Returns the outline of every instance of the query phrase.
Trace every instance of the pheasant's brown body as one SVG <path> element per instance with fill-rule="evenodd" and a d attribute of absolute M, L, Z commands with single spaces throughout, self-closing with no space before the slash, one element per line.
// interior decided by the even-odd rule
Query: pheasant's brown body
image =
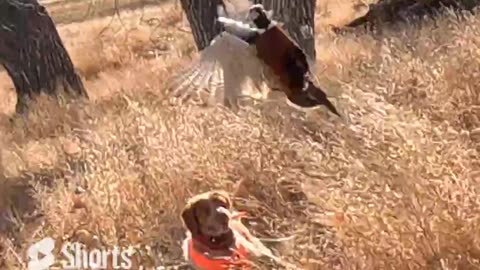
<path fill-rule="evenodd" d="M 284 91 L 288 91 L 287 96 L 291 95 L 298 91 L 301 91 L 304 85 L 304 76 L 309 70 L 308 64 L 303 52 L 299 49 L 298 45 L 294 43 L 280 27 L 272 27 L 256 38 L 255 43 L 257 55 L 265 64 L 269 66 L 285 87 Z M 273 45 L 275 49 L 271 49 Z"/>
<path fill-rule="evenodd" d="M 257 57 L 269 66 L 281 84 L 282 89 L 276 89 L 284 92 L 289 100 L 295 104 L 304 108 L 315 107 L 319 105 L 324 105 L 332 112 L 340 116 L 333 104 L 327 98 L 326 94 L 318 87 L 313 83 L 310 77 L 310 68 L 305 54 L 302 50 L 288 35 L 284 30 L 277 26 L 272 26 L 264 32 L 258 35 L 252 40 L 255 45 L 257 53 Z"/>

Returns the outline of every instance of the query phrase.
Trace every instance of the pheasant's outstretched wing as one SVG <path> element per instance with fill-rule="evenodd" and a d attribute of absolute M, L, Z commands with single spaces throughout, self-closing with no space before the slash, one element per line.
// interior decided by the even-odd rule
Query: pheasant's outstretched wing
<path fill-rule="evenodd" d="M 225 31 L 230 33 L 246 41 L 250 40 L 259 34 L 259 32 L 250 21 L 247 20 L 247 15 L 248 15 L 250 6 L 254 4 L 248 0 L 230 0 L 224 1 L 224 5 L 218 5 L 217 8 L 218 20 L 223 26 Z"/>
<path fill-rule="evenodd" d="M 225 10 L 218 10 L 218 16 L 231 18 L 232 19 L 239 21 L 245 21 L 246 18 L 250 7 L 254 4 L 252 1 L 248 0 L 224 0 L 223 2 L 225 5 Z"/>
<path fill-rule="evenodd" d="M 240 97 L 250 97 L 255 99 L 266 98 L 266 94 L 267 88 L 263 86 L 263 72 L 266 67 L 256 56 L 255 47 L 250 45 L 241 39 L 227 32 L 223 32 L 212 41 L 210 46 L 201 51 L 199 59 L 173 79 L 170 85 L 169 95 L 175 99 L 184 102 L 187 100 L 191 100 L 197 103 L 208 104 L 219 102 L 229 107 L 236 106 Z"/>

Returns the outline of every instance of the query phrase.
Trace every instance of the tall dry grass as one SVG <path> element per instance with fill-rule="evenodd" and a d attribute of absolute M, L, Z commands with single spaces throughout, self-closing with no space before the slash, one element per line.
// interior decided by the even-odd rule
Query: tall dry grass
<path fill-rule="evenodd" d="M 477 75 L 480 68 L 480 20 L 473 15 L 461 22 L 452 15 L 446 15 L 436 22 L 428 22 L 420 27 L 407 26 L 385 32 L 381 39 L 365 34 L 338 37 L 322 34 L 317 41 L 320 82 L 338 95 L 338 103 L 347 116 L 347 122 L 328 116 L 323 111 L 300 113 L 280 101 L 265 103 L 235 114 L 222 108 L 171 107 L 163 102 L 165 83 L 182 62 L 179 56 L 192 54 L 192 38 L 181 30 L 181 19 L 170 21 L 161 28 L 174 39 L 164 43 L 177 45 L 154 58 L 145 56 L 144 51 L 159 49 L 143 37 L 124 42 L 126 32 L 110 33 L 100 39 L 87 40 L 88 32 L 99 20 L 64 26 L 60 30 L 75 63 L 85 78 L 92 100 L 88 103 L 57 107 L 45 97 L 39 100 L 29 121 L 8 121 L 8 110 L 2 118 L 1 146 L 0 217 L 0 265 L 2 269 L 20 269 L 25 261 L 25 251 L 29 244 L 45 236 L 52 236 L 59 242 L 78 240 L 92 246 L 133 245 L 142 251 L 136 258 L 144 265 L 182 265 L 180 243 L 184 234 L 179 214 L 187 198 L 194 194 L 219 187 L 237 195 L 234 202 L 238 208 L 249 212 L 248 225 L 254 234 L 263 237 L 296 236 L 279 249 L 285 259 L 305 269 L 480 269 L 480 210 L 479 206 L 480 158 L 480 98 Z M 137 36 L 150 35 L 151 27 L 138 27 Z M 260 269 L 273 269 L 271 265 L 263 263 Z"/>

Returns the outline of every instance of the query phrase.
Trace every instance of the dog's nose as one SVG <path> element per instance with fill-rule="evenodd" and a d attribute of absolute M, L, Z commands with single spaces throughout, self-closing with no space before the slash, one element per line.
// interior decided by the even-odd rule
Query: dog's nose
<path fill-rule="evenodd" d="M 225 226 L 227 226 L 231 215 L 229 211 L 223 207 L 218 207 L 217 210 L 219 212 L 217 216 L 217 221 L 218 219 L 219 223 Z"/>
<path fill-rule="evenodd" d="M 208 224 L 207 229 L 209 232 L 215 232 L 219 229 L 215 227 L 217 226 L 209 225 Z"/>
<path fill-rule="evenodd" d="M 220 215 L 219 216 L 220 222 L 224 225 L 228 224 L 229 218 L 227 215 L 222 214 Z"/>

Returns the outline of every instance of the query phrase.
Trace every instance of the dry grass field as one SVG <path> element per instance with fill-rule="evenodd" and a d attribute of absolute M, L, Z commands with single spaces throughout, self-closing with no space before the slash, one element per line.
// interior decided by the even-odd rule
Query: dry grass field
<path fill-rule="evenodd" d="M 277 248 L 285 259 L 303 269 L 480 269 L 480 18 L 471 15 L 461 22 L 452 14 L 445 15 L 437 21 L 385 31 L 382 40 L 367 33 L 338 36 L 325 33 L 322 26 L 348 20 L 350 0 L 318 0 L 317 71 L 320 83 L 337 96 L 337 101 L 348 121 L 342 121 L 321 111 L 301 113 L 278 101 L 258 105 L 235 114 L 223 108 L 172 107 L 163 102 L 165 84 L 196 52 L 188 26 L 179 6 L 171 2 L 151 7 L 122 12 L 122 22 L 107 17 L 90 18 L 79 22 L 63 22 L 58 29 L 84 81 L 91 98 L 90 102 L 58 107 L 46 98 L 39 99 L 29 120 L 10 120 L 16 100 L 10 79 L 2 72 L 0 80 L 0 269 L 25 269 L 26 250 L 30 244 L 46 236 L 53 237 L 57 242 L 80 241 L 91 247 L 133 246 L 137 248 L 136 261 L 151 270 L 155 266 L 166 266 L 169 270 L 184 264 L 179 243 L 185 235 L 179 215 L 187 199 L 192 195 L 215 188 L 236 192 L 235 206 L 249 213 L 248 226 L 258 237 L 273 238 L 294 235 L 294 239 Z M 260 262 L 259 269 L 273 269 L 269 264 Z"/>

